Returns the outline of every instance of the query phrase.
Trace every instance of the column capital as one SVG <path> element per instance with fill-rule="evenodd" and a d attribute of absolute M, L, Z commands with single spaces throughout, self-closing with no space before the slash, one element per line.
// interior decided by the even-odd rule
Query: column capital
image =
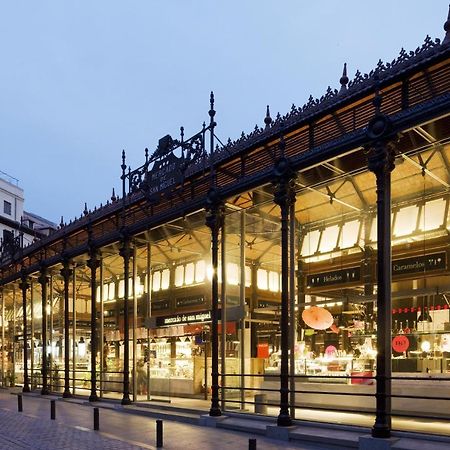
<path fill-rule="evenodd" d="M 100 261 L 99 254 L 97 250 L 97 249 L 93 247 L 89 249 L 89 258 L 86 263 L 88 267 L 92 270 L 97 270 L 100 265 Z"/>
<path fill-rule="evenodd" d="M 279 206 L 283 208 L 288 207 L 295 202 L 296 197 L 295 192 L 295 181 L 296 175 L 291 166 L 289 159 L 285 157 L 280 157 L 275 163 L 273 171 L 274 173 L 274 177 L 272 183 L 274 186 L 274 202 Z"/>
<path fill-rule="evenodd" d="M 21 282 L 19 284 L 20 289 L 24 292 L 25 292 L 29 289 L 30 285 L 28 282 L 28 278 L 27 277 L 23 277 L 22 279 L 21 277 Z"/>
<path fill-rule="evenodd" d="M 47 267 L 41 267 L 40 274 L 38 278 L 38 282 L 42 285 L 44 285 L 48 284 L 49 280 Z"/>
<path fill-rule="evenodd" d="M 61 276 L 65 279 L 63 280 L 69 280 L 73 273 L 73 270 L 70 268 L 68 262 L 67 265 L 64 261 L 63 265 L 64 264 L 62 269 L 60 271 Z"/>
<path fill-rule="evenodd" d="M 211 231 L 217 231 L 222 228 L 224 219 L 224 206 L 219 189 L 215 186 L 212 186 L 208 191 L 206 198 L 206 217 L 205 222 L 207 227 L 211 229 Z"/>
<path fill-rule="evenodd" d="M 376 175 L 379 176 L 390 173 L 394 170 L 395 166 L 395 149 L 393 143 L 394 142 L 382 140 L 379 140 L 372 143 L 369 147 L 367 151 L 368 169 Z"/>
<path fill-rule="evenodd" d="M 133 252 L 131 244 L 131 239 L 127 236 L 126 235 L 123 239 L 121 248 L 119 250 L 119 254 L 122 258 L 127 259 L 131 257 Z"/>

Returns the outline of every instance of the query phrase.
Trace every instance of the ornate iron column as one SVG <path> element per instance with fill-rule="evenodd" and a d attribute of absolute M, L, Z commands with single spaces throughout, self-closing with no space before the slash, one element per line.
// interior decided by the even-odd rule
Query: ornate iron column
<path fill-rule="evenodd" d="M 132 404 L 129 395 L 130 384 L 129 377 L 129 267 L 132 251 L 129 236 L 124 234 L 122 246 L 120 250 L 120 255 L 124 261 L 124 367 L 123 390 L 123 397 L 121 401 L 122 406 Z"/>
<path fill-rule="evenodd" d="M 280 145 L 283 154 L 276 162 L 274 170 L 274 202 L 280 207 L 281 213 L 281 292 L 281 318 L 280 322 L 281 332 L 281 352 L 280 375 L 280 411 L 277 420 L 277 426 L 288 426 L 292 425 L 292 421 L 289 409 L 289 299 L 289 213 L 291 205 L 295 202 L 295 197 L 294 180 L 295 176 L 290 167 L 289 160 L 283 156 L 284 152 L 284 140 L 281 138 Z M 291 326 L 295 326 L 292 322 Z"/>
<path fill-rule="evenodd" d="M 394 168 L 394 151 L 391 142 L 392 135 L 390 119 L 380 112 L 381 98 L 377 92 L 374 99 L 376 110 L 374 118 L 369 122 L 367 135 L 371 142 L 368 151 L 368 168 L 376 175 L 377 211 L 377 305 L 378 310 L 377 321 L 377 361 L 376 384 L 376 418 L 372 433 L 372 437 L 385 438 L 390 437 L 391 429 L 391 378 L 392 372 L 391 349 L 391 311 L 392 307 L 391 300 L 391 173 Z"/>
<path fill-rule="evenodd" d="M 98 401 L 98 397 L 96 391 L 96 384 L 97 380 L 96 371 L 97 341 L 97 330 L 96 321 L 97 317 L 96 304 L 96 286 L 97 288 L 96 276 L 97 270 L 100 265 L 100 260 L 96 249 L 91 247 L 87 264 L 91 272 L 91 344 L 91 393 L 89 397 L 89 401 L 92 402 Z"/>
<path fill-rule="evenodd" d="M 218 283 L 218 261 L 219 239 L 219 233 L 223 225 L 223 203 L 217 188 L 213 185 L 208 192 L 206 201 L 207 205 L 206 224 L 211 230 L 211 249 L 212 253 L 211 257 L 212 263 L 212 312 L 211 335 L 212 382 L 211 386 L 212 395 L 209 416 L 221 416 L 221 410 L 219 404 L 219 376 L 218 361 L 219 357 L 218 352 L 218 304 L 219 300 Z"/>
<path fill-rule="evenodd" d="M 28 351 L 27 347 L 28 343 L 27 318 L 27 305 L 26 303 L 27 291 L 30 286 L 27 277 L 24 271 L 21 275 L 20 287 L 22 291 L 23 318 L 23 344 L 24 348 L 23 352 L 24 364 L 24 381 L 23 392 L 30 392 L 29 380 L 28 367 Z"/>
<path fill-rule="evenodd" d="M 69 347 L 70 343 L 69 338 L 70 334 L 69 325 L 69 293 L 70 281 L 74 272 L 70 269 L 69 260 L 65 259 L 63 262 L 63 267 L 60 271 L 61 276 L 63 277 L 64 283 L 64 387 L 63 398 L 68 398 L 72 396 L 70 389 L 70 382 L 69 378 L 70 370 L 70 349 Z"/>
<path fill-rule="evenodd" d="M 42 266 L 40 270 L 40 275 L 38 280 L 41 285 L 42 299 L 42 366 L 42 384 L 41 395 L 49 395 L 48 384 L 47 349 L 47 313 L 46 309 L 47 303 L 47 287 L 49 279 L 47 269 L 45 266 Z"/>

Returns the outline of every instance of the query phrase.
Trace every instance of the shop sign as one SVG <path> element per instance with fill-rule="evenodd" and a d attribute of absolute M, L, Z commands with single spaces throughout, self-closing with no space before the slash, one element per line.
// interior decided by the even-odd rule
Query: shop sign
<path fill-rule="evenodd" d="M 163 301 L 152 302 L 151 305 L 151 310 L 154 311 L 159 311 L 167 309 L 169 309 L 170 305 L 170 304 L 169 300 L 165 300 Z"/>
<path fill-rule="evenodd" d="M 338 284 L 360 281 L 361 276 L 361 272 L 360 267 L 354 267 L 352 268 L 344 269 L 316 274 L 307 276 L 307 287 L 311 288 L 316 287 L 320 287 Z"/>
<path fill-rule="evenodd" d="M 434 254 L 400 259 L 392 261 L 392 275 L 399 275 L 425 271 L 438 270 L 446 269 L 446 253 L 444 252 Z"/>
<path fill-rule="evenodd" d="M 201 305 L 205 303 L 205 298 L 202 296 L 190 296 L 192 297 L 181 298 L 177 298 L 176 301 L 176 306 L 179 307 L 183 307 L 196 306 Z"/>
<path fill-rule="evenodd" d="M 281 303 L 277 301 L 263 300 L 258 300 L 258 308 L 276 307 L 280 307 Z"/>
<path fill-rule="evenodd" d="M 207 322 L 211 321 L 211 311 L 202 311 L 200 312 L 171 315 L 172 316 L 158 317 L 156 319 L 156 326 L 160 326 L 179 325 L 195 323 Z"/>
<path fill-rule="evenodd" d="M 398 335 L 393 338 L 392 342 L 392 346 L 393 350 L 399 353 L 402 353 L 406 351 L 409 347 L 410 343 L 408 338 L 404 335 Z"/>

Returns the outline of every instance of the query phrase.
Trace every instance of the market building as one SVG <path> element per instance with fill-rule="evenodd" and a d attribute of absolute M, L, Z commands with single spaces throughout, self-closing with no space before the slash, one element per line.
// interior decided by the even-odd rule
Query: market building
<path fill-rule="evenodd" d="M 263 127 L 218 147 L 213 93 L 210 98 L 209 121 L 192 138 L 164 136 L 153 153 L 145 152 L 145 163 L 131 171 L 122 154 L 122 194 L 72 222 L 3 260 L 1 267 L 1 372 L 3 384 L 23 385 L 23 391 L 61 392 L 63 396 L 87 395 L 92 402 L 102 397 L 120 399 L 123 404 L 158 397 L 202 397 L 211 399 L 210 416 L 219 416 L 228 409 L 275 414 L 278 426 L 289 426 L 300 408 L 339 411 L 375 412 L 374 437 L 389 437 L 392 428 L 391 415 L 449 419 L 450 355 L 449 191 L 450 124 L 450 17 L 442 41 L 429 38 L 413 52 L 401 51 L 399 57 L 390 63 L 381 62 L 366 76 L 358 72 L 350 82 L 345 65 L 338 90 L 328 89 L 325 95 L 272 120 L 268 107 Z"/>

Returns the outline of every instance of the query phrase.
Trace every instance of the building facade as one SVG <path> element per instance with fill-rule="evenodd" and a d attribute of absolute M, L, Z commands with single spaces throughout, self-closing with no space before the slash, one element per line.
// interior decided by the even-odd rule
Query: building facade
<path fill-rule="evenodd" d="M 0 171 L 0 254 L 4 257 L 19 248 L 30 245 L 35 241 L 49 234 L 57 228 L 55 224 L 35 214 L 24 211 L 24 193 L 17 179 L 5 173 Z"/>
<path fill-rule="evenodd" d="M 2 382 L 64 395 L 86 394 L 92 402 L 100 397 L 121 399 L 123 404 L 158 396 L 211 398 L 210 416 L 218 416 L 229 409 L 274 415 L 279 426 L 287 426 L 305 409 L 375 413 L 373 436 L 388 437 L 392 428 L 391 415 L 448 419 L 450 376 L 449 169 L 450 147 L 450 20 L 446 20 L 444 41 L 429 39 L 413 53 L 402 52 L 392 63 L 379 63 L 373 71 L 349 80 L 345 67 L 338 88 L 273 120 L 268 108 L 263 126 L 222 147 L 216 147 L 214 98 L 211 93 L 209 123 L 191 138 L 165 136 L 151 155 L 146 151 L 144 165 L 130 171 L 122 154 L 122 196 L 108 202 L 13 255 L 1 264 L 2 350 Z"/>

